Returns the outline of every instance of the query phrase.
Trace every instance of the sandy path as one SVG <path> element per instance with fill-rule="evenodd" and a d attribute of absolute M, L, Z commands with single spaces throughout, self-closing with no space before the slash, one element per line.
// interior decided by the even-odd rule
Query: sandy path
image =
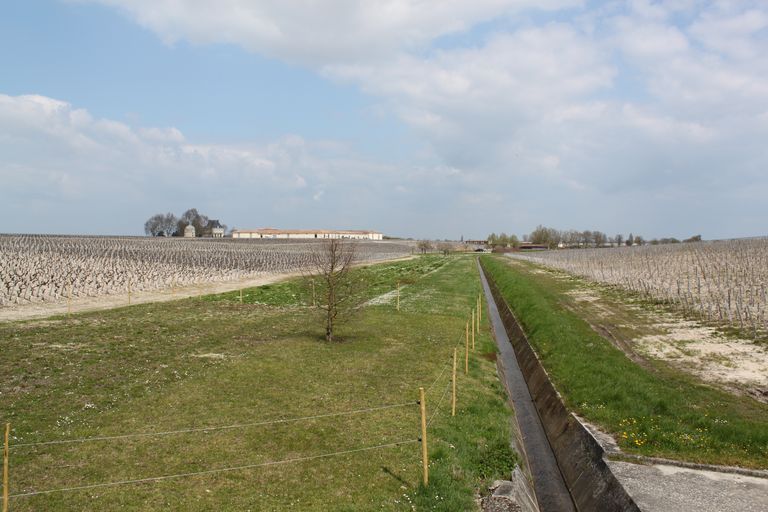
<path fill-rule="evenodd" d="M 130 305 L 169 301 L 202 295 L 221 293 L 251 287 L 266 285 L 301 275 L 299 272 L 264 275 L 228 281 L 204 283 L 172 289 L 132 292 L 130 300 Z M 0 322 L 34 319 L 64 314 L 69 311 L 73 313 L 111 309 L 129 305 L 128 293 L 117 295 L 104 295 L 96 297 L 89 297 L 71 300 L 71 307 L 65 302 L 24 304 L 0 309 Z"/>
<path fill-rule="evenodd" d="M 130 305 L 169 301 L 203 295 L 216 294 L 252 287 L 267 285 L 302 275 L 300 271 L 295 272 L 260 275 L 234 280 L 205 283 L 171 289 L 135 292 L 131 294 Z M 128 306 L 128 293 L 116 295 L 106 295 L 74 299 L 68 307 L 67 301 L 51 303 L 36 303 L 0 308 L 0 322 L 36 319 L 65 314 L 69 311 L 73 313 L 104 310 Z M 361 267 L 378 264 L 409 260 L 417 257 L 412 255 L 403 257 L 384 260 L 371 261 L 355 265 Z"/>

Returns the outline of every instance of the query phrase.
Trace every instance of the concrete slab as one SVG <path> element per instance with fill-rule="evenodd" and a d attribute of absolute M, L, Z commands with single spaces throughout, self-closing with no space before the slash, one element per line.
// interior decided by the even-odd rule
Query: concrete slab
<path fill-rule="evenodd" d="M 658 464 L 646 465 L 615 461 L 607 461 L 612 471 L 643 512 L 768 512 L 768 478 L 764 478 Z"/>

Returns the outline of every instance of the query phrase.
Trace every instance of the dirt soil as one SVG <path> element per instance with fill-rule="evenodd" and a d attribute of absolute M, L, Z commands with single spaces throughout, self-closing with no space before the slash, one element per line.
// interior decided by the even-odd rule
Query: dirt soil
<path fill-rule="evenodd" d="M 69 312 L 74 313 L 111 309 L 129 305 L 127 293 L 119 295 L 106 295 L 72 300 L 69 306 L 66 302 L 25 304 L 16 306 L 0 308 L 0 321 L 11 321 L 26 320 L 66 314 Z M 156 302 L 162 302 L 210 294 L 216 294 L 246 288 L 260 286 L 299 276 L 301 273 L 281 273 L 247 278 L 229 281 L 208 283 L 171 289 L 131 293 L 130 305 Z"/>
<path fill-rule="evenodd" d="M 647 366 L 649 359 L 662 360 L 675 367 L 732 392 L 747 394 L 763 402 L 768 402 L 768 347 L 755 343 L 750 340 L 726 335 L 714 328 L 659 308 L 644 307 L 630 300 L 621 300 L 595 285 L 583 284 L 570 293 L 567 307 L 587 320 L 593 329 L 623 351 L 636 363 Z"/>
<path fill-rule="evenodd" d="M 256 276 L 235 280 L 205 283 L 171 289 L 149 291 L 133 292 L 130 297 L 130 304 L 128 294 L 114 295 L 105 295 L 72 300 L 69 306 L 66 301 L 51 303 L 33 303 L 0 308 L 0 322 L 27 320 L 74 313 L 112 309 L 129 305 L 162 302 L 204 295 L 217 294 L 241 289 L 261 286 L 274 283 L 303 275 L 302 272 L 291 272 Z M 364 267 L 370 265 L 410 260 L 416 256 L 406 256 L 404 257 L 362 263 L 356 266 Z"/>

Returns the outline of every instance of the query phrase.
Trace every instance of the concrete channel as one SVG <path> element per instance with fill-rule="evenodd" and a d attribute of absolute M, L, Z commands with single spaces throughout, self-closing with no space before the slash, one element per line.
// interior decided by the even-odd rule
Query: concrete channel
<path fill-rule="evenodd" d="M 613 474 L 603 459 L 603 449 L 585 427 L 567 410 L 513 314 L 493 282 L 489 280 L 478 262 L 482 284 L 488 307 L 488 315 L 499 350 L 497 363 L 515 413 L 517 443 L 525 464 L 524 472 L 530 477 L 540 512 L 598 511 L 603 512 L 621 511 L 634 512 L 640 510 Z"/>

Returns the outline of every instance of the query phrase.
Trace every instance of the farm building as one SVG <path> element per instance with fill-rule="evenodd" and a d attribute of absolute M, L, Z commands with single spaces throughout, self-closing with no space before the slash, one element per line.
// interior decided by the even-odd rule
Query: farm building
<path fill-rule="evenodd" d="M 205 234 L 214 238 L 223 238 L 225 230 L 224 226 L 217 220 L 209 220 L 207 225 Z"/>
<path fill-rule="evenodd" d="M 184 230 L 184 238 L 195 238 L 196 234 L 195 227 L 190 224 L 190 225 L 186 226 Z"/>
<path fill-rule="evenodd" d="M 364 230 L 287 230 L 271 228 L 263 228 L 254 230 L 235 230 L 231 233 L 233 238 L 254 239 L 349 239 L 372 240 L 383 240 L 382 233 Z"/>

